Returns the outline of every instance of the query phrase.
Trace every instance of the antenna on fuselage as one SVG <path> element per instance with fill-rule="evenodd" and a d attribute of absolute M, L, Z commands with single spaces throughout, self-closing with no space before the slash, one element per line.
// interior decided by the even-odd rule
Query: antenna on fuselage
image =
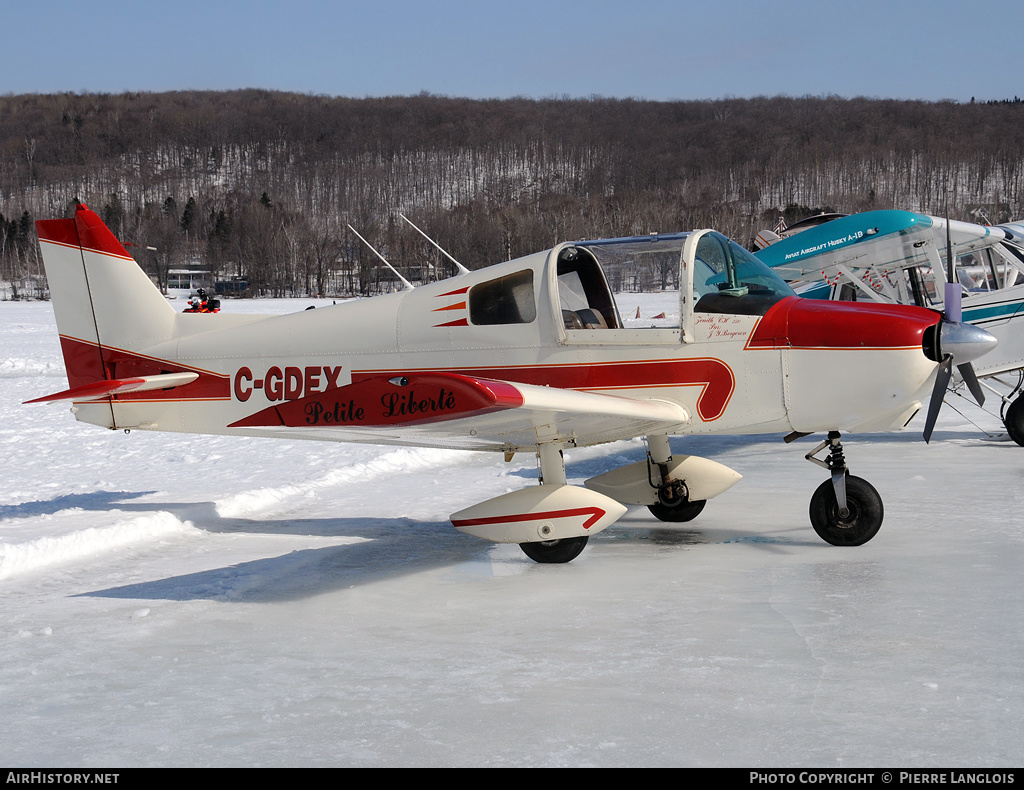
<path fill-rule="evenodd" d="M 387 266 L 402 282 L 406 287 L 406 288 L 411 290 L 415 287 L 407 280 L 371 245 L 348 223 L 348 228 Z"/>
<path fill-rule="evenodd" d="M 452 262 L 456 267 L 460 275 L 469 273 L 468 269 L 453 257 L 436 242 L 410 220 L 403 214 L 399 213 L 399 216 L 404 220 L 418 232 Z"/>

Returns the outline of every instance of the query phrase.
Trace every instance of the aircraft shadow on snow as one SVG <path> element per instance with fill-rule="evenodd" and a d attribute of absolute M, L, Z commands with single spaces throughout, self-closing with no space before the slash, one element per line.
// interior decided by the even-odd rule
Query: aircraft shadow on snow
<path fill-rule="evenodd" d="M 154 509 L 152 505 L 139 506 L 123 504 L 121 500 L 142 497 L 156 492 L 124 492 L 98 491 L 86 493 L 61 495 L 48 500 L 39 500 L 12 505 L 0 505 L 0 520 L 35 517 L 54 514 L 60 511 L 75 509 L 90 511 L 123 510 L 138 509 L 150 511 Z"/>
<path fill-rule="evenodd" d="M 84 597 L 167 600 L 216 600 L 232 602 L 276 602 L 297 599 L 406 574 L 476 562 L 483 575 L 494 546 L 458 533 L 449 522 L 423 522 L 405 518 L 377 518 L 261 519 L 221 517 L 214 502 L 129 502 L 152 492 L 99 492 L 56 497 L 52 500 L 0 507 L 0 518 L 33 516 L 70 508 L 147 513 L 165 510 L 205 531 L 223 534 L 288 535 L 363 538 L 360 542 L 292 551 L 286 554 L 188 574 L 83 593 Z M 625 517 L 621 524 L 593 537 L 594 544 L 614 543 L 618 551 L 630 544 L 669 549 L 711 543 L 742 542 L 766 551 L 784 551 L 787 547 L 820 545 L 815 539 L 768 537 L 709 523 L 671 525 L 647 523 L 646 510 L 638 507 L 635 515 Z M 614 461 L 643 459 L 644 448 L 632 447 L 621 453 L 567 463 L 568 476 L 584 478 L 604 471 Z M 722 437 L 691 437 L 673 449 L 699 452 L 703 443 L 722 449 Z M 886 442 L 921 441 L 918 435 L 903 434 L 862 435 L 861 441 Z M 764 437 L 726 437 L 726 447 L 736 449 L 764 441 Z M 514 477 L 534 477 L 537 470 L 527 466 L 510 473 Z M 947 438 L 966 438 L 962 433 L 950 432 Z M 530 570 L 545 571 L 523 559 Z M 803 532 L 806 526 L 800 523 L 793 530 Z M 813 436 L 803 440 L 811 449 Z"/>
<path fill-rule="evenodd" d="M 250 522 L 240 519 L 222 519 L 215 515 L 214 503 L 181 503 L 175 504 L 127 503 L 123 500 L 153 495 L 156 491 L 97 491 L 85 493 L 61 495 L 47 500 L 36 500 L 15 505 L 0 505 L 0 520 L 51 515 L 63 510 L 78 509 L 89 511 L 116 510 L 126 512 L 151 512 L 156 510 L 188 511 L 182 518 L 193 519 L 193 511 L 205 521 L 212 516 L 223 522 L 238 522 L 237 528 L 216 531 L 252 531 Z M 681 452 L 714 455 L 716 450 L 720 453 L 725 449 L 736 449 L 766 442 L 765 436 L 730 436 L 702 437 L 696 436 L 674 444 L 674 451 Z M 599 474 L 612 467 L 611 459 L 622 459 L 622 463 L 634 462 L 645 457 L 641 448 L 631 448 L 612 455 L 578 460 L 567 464 L 567 473 L 570 478 L 585 478 Z M 912 428 L 900 433 L 888 433 L 853 436 L 851 443 L 869 441 L 873 444 L 886 443 L 915 443 L 921 440 L 919 433 Z M 944 430 L 938 427 L 934 434 L 935 441 L 981 439 L 984 435 L 979 431 Z M 534 479 L 537 473 L 533 466 L 525 465 L 509 473 L 513 478 Z M 802 440 L 810 448 L 821 437 L 809 436 Z M 1004 445 L 1010 449 L 1017 446 L 1008 440 Z"/>
<path fill-rule="evenodd" d="M 223 526 L 202 525 L 207 531 L 275 534 L 330 535 L 366 538 L 363 542 L 293 551 L 285 554 L 192 573 L 84 593 L 79 596 L 142 600 L 212 600 L 243 603 L 271 603 L 295 600 L 408 574 L 463 565 L 469 574 L 492 575 L 489 555 L 496 547 L 456 532 L 448 522 L 418 522 L 408 519 L 356 519 L 249 521 L 228 518 Z M 752 543 L 760 550 L 779 551 L 792 546 L 818 546 L 817 540 L 762 538 L 720 529 L 703 530 L 690 527 L 658 525 L 646 529 L 646 516 L 636 519 L 626 516 L 619 528 L 611 528 L 593 537 L 595 545 L 614 544 L 613 552 L 641 546 L 662 550 L 682 549 L 701 544 L 724 542 Z M 507 561 L 523 564 L 525 572 L 551 572 L 547 568 L 520 557 L 516 552 Z"/>
<path fill-rule="evenodd" d="M 269 603 L 299 599 L 409 573 L 421 572 L 482 558 L 490 546 L 457 533 L 448 522 L 419 522 L 409 519 L 301 519 L 274 521 L 266 520 L 218 519 L 214 521 L 192 520 L 195 525 L 209 532 L 365 538 L 360 542 L 291 551 L 285 554 L 192 573 L 85 593 L 84 597 L 178 600 L 210 600 Z M 160 509 L 174 512 L 174 506 L 163 504 Z M 193 513 L 199 505 L 191 505 L 184 508 Z"/>
<path fill-rule="evenodd" d="M 207 532 L 220 533 L 362 538 L 360 542 L 291 551 L 287 554 L 171 577 L 88 592 L 81 596 L 143 600 L 215 600 L 228 602 L 269 603 L 294 600 L 408 574 L 460 566 L 469 574 L 493 575 L 490 553 L 501 549 L 457 532 L 448 521 L 426 522 L 403 518 L 339 518 L 267 520 L 219 517 L 212 502 L 195 503 L 115 504 L 118 509 L 145 511 L 165 510 Z M 758 550 L 777 552 L 796 546 L 818 546 L 820 542 L 810 537 L 773 538 L 721 526 L 668 525 L 650 521 L 645 508 L 639 508 L 614 527 L 593 536 L 592 545 L 613 544 L 612 551 L 682 550 L 700 544 L 735 542 L 754 544 Z M 550 568 L 532 563 L 517 552 L 508 556 L 507 562 L 522 563 L 526 572 L 550 572 Z M 802 523 L 793 530 L 806 531 Z"/>

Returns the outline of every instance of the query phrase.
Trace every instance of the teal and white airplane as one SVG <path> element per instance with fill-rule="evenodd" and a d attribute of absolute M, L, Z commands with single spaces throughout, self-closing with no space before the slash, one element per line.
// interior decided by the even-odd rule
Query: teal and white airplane
<path fill-rule="evenodd" d="M 990 226 L 946 219 L 907 211 L 881 210 L 849 215 L 821 215 L 775 231 L 761 231 L 755 243 L 757 257 L 777 271 L 804 296 L 836 300 L 910 304 L 944 311 L 946 283 L 958 283 L 963 321 L 982 327 L 998 338 L 998 347 L 974 362 L 974 369 L 983 386 L 1001 398 L 1000 416 L 1011 438 L 1024 447 L 1024 340 L 1024 223 Z M 991 386 L 998 381 L 1003 389 Z"/>

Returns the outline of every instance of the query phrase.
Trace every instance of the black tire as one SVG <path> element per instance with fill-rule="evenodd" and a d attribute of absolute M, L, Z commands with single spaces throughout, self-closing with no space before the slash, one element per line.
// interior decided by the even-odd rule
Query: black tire
<path fill-rule="evenodd" d="M 827 480 L 819 486 L 811 497 L 809 511 L 810 519 L 815 532 L 827 543 L 838 546 L 859 546 L 871 540 L 879 531 L 883 518 L 883 507 L 881 498 L 873 486 L 862 478 L 846 475 L 846 494 L 849 513 L 844 517 L 839 516 L 837 500 L 832 480 Z"/>
<path fill-rule="evenodd" d="M 576 558 L 583 550 L 587 544 L 589 536 L 573 537 L 548 541 L 521 543 L 520 547 L 528 557 L 539 563 L 566 563 Z"/>
<path fill-rule="evenodd" d="M 1006 410 L 1004 418 L 1004 424 L 1011 439 L 1019 445 L 1024 446 L 1024 397 L 1019 396 L 1012 401 Z"/>
<path fill-rule="evenodd" d="M 672 507 L 659 503 L 647 506 L 651 513 L 661 521 L 678 523 L 691 521 L 699 515 L 705 507 L 707 500 L 698 500 L 681 502 L 677 505 Z"/>

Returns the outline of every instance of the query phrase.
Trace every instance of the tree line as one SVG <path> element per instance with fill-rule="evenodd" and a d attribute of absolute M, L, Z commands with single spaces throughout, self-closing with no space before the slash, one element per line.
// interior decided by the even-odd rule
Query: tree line
<path fill-rule="evenodd" d="M 898 208 L 992 223 L 1024 217 L 1024 102 L 960 103 L 817 97 L 658 102 L 611 98 L 474 100 L 429 95 L 357 99 L 247 90 L 222 92 L 0 95 L 0 280 L 17 283 L 40 273 L 33 219 L 67 216 L 79 200 L 97 211 L 156 281 L 166 285 L 170 269 L 195 266 L 249 283 L 252 294 L 371 294 L 395 286 L 393 277 L 353 229 L 409 279 L 421 281 L 450 275 L 452 264 L 405 221 L 404 214 L 469 269 L 512 258 L 567 240 L 713 227 L 747 245 L 759 230 L 815 212 Z"/>

